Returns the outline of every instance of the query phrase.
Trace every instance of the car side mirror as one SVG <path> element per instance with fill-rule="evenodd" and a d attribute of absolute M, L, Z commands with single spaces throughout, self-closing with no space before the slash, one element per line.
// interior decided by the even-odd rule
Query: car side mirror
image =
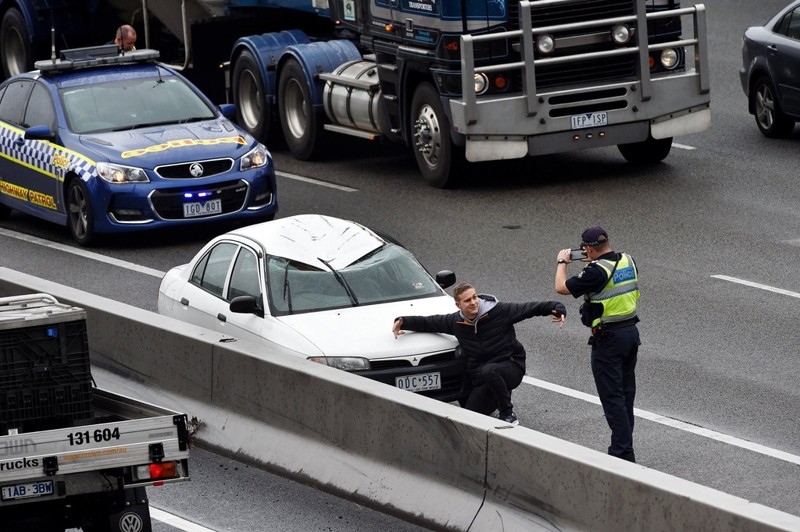
<path fill-rule="evenodd" d="M 229 307 L 230 311 L 234 313 L 249 314 L 255 314 L 263 318 L 264 314 L 259 302 L 258 298 L 248 295 L 234 297 L 231 301 Z"/>
<path fill-rule="evenodd" d="M 234 104 L 227 103 L 225 104 L 221 104 L 219 107 L 221 114 L 226 118 L 232 121 L 235 121 L 236 117 L 237 110 L 237 106 Z"/>
<path fill-rule="evenodd" d="M 444 270 L 437 273 L 435 277 L 436 282 L 441 288 L 445 289 L 449 287 L 454 285 L 456 281 L 456 276 L 454 272 L 448 270 Z"/>
<path fill-rule="evenodd" d="M 51 140 L 55 139 L 55 133 L 51 130 L 49 126 L 43 125 L 37 125 L 29 128 L 25 130 L 24 135 L 24 139 L 29 140 Z"/>

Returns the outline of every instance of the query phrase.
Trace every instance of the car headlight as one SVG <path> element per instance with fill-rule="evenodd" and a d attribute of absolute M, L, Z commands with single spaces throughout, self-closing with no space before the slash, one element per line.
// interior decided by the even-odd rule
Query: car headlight
<path fill-rule="evenodd" d="M 316 356 L 314 357 L 309 357 L 308 360 L 341 370 L 348 371 L 352 371 L 367 370 L 371 367 L 368 359 L 360 357 L 334 357 Z"/>
<path fill-rule="evenodd" d="M 660 60 L 664 68 L 670 70 L 676 67 L 678 63 L 678 52 L 674 49 L 668 48 L 661 51 Z"/>
<path fill-rule="evenodd" d="M 240 159 L 240 170 L 242 171 L 254 168 L 259 168 L 265 166 L 268 162 L 269 158 L 269 154 L 265 146 L 261 144 L 259 144 L 251 150 Z"/>
<path fill-rule="evenodd" d="M 104 181 L 115 184 L 149 182 L 149 179 L 142 168 L 132 167 L 102 162 L 96 164 L 97 173 Z"/>

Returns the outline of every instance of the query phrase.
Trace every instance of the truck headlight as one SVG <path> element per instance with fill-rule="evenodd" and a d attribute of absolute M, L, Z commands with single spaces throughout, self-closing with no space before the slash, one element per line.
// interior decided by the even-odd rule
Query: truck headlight
<path fill-rule="evenodd" d="M 618 45 L 623 45 L 627 43 L 631 39 L 632 33 L 631 29 L 626 25 L 622 24 L 618 24 L 613 26 L 611 32 L 611 37 L 614 42 Z"/>
<path fill-rule="evenodd" d="M 479 95 L 484 93 L 488 87 L 488 79 L 486 75 L 482 73 L 475 73 L 474 78 L 474 87 L 475 93 Z"/>
<path fill-rule="evenodd" d="M 553 36 L 548 34 L 545 34 L 537 36 L 535 44 L 537 49 L 541 54 L 546 55 L 551 54 L 554 50 L 555 46 L 555 42 Z"/>
<path fill-rule="evenodd" d="M 267 164 L 269 157 L 268 151 L 264 145 L 259 144 L 251 150 L 240 159 L 240 170 L 242 171 L 254 168 L 259 168 L 264 166 Z"/>
<path fill-rule="evenodd" d="M 360 357 L 337 357 L 315 356 L 313 357 L 308 357 L 308 360 L 341 370 L 348 371 L 352 371 L 367 370 L 371 367 L 368 359 Z"/>
<path fill-rule="evenodd" d="M 135 167 L 130 167 L 121 165 L 102 162 L 96 164 L 97 173 L 104 181 L 115 184 L 130 183 L 149 182 L 149 179 L 143 169 Z"/>
<path fill-rule="evenodd" d="M 669 70 L 673 69 L 677 66 L 678 62 L 679 54 L 675 49 L 671 48 L 663 49 L 660 56 L 660 61 L 663 67 Z"/>

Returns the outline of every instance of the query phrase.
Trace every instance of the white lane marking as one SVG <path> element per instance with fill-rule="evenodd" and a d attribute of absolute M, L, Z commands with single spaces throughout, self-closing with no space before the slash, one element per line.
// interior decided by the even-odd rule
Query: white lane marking
<path fill-rule="evenodd" d="M 670 427 L 755 452 L 764 455 L 798 465 L 800 465 L 800 457 L 786 452 L 774 449 L 701 427 L 684 422 L 658 414 L 636 408 L 634 408 L 634 415 L 641 418 Z M 599 405 L 600 399 L 596 396 L 537 379 L 525 375 L 522 380 L 528 384 L 564 395 Z"/>
<path fill-rule="evenodd" d="M 359 190 L 349 187 L 335 184 L 306 177 L 284 172 L 277 171 L 276 176 L 282 177 L 326 187 L 348 192 L 356 192 Z"/>
<path fill-rule="evenodd" d="M 800 293 L 790 291 L 762 284 L 744 280 L 724 275 L 711 275 L 712 278 L 723 280 L 772 292 L 796 298 L 800 298 Z"/>
<path fill-rule="evenodd" d="M 695 150 L 698 148 L 691 146 L 677 143 L 673 142 L 672 145 L 673 147 L 686 150 Z"/>
<path fill-rule="evenodd" d="M 152 276 L 160 279 L 166 274 L 164 272 L 133 263 L 78 248 L 68 246 L 36 237 L 0 228 L 0 234 L 9 237 L 76 255 L 93 260 Z"/>
<path fill-rule="evenodd" d="M 150 514 L 152 518 L 181 530 L 188 532 L 216 532 L 215 530 L 200 525 L 184 519 L 154 507 L 151 504 L 150 509 Z"/>

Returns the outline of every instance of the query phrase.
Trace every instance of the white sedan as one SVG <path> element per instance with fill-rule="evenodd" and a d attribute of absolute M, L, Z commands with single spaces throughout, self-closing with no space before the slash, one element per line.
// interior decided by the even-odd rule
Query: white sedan
<path fill-rule="evenodd" d="M 465 369 L 464 360 L 453 336 L 428 333 L 408 334 L 399 342 L 390 331 L 396 316 L 444 314 L 456 311 L 454 300 L 442 290 L 455 283 L 455 275 L 448 271 L 438 272 L 435 281 L 405 247 L 354 222 L 321 215 L 300 215 L 239 228 L 210 240 L 189 263 L 169 270 L 159 287 L 158 312 L 238 338 L 262 342 L 267 357 L 272 347 L 291 350 L 308 359 L 441 400 L 452 401 L 458 397 Z"/>

